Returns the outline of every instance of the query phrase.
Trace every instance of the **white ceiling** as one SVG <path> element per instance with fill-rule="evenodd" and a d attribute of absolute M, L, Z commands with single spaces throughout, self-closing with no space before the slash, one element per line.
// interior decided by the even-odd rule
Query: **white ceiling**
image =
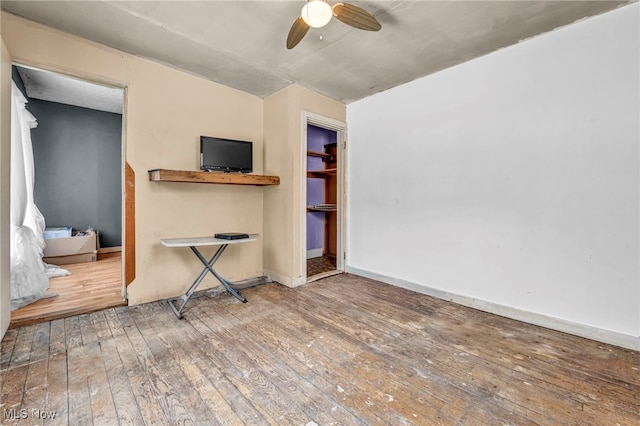
<path fill-rule="evenodd" d="M 605 12 L 628 2 L 587 0 L 583 1 L 352 1 L 372 14 L 383 24 L 380 32 L 368 32 L 354 29 L 334 19 L 323 29 L 312 29 L 297 47 L 288 51 L 284 45 L 290 27 L 299 14 L 305 1 L 111 1 L 3 1 L 0 6 L 6 11 L 66 32 L 180 69 L 261 97 L 267 96 L 291 84 L 295 83 L 340 101 L 348 103 L 474 58 L 587 17 Z"/>
<path fill-rule="evenodd" d="M 122 114 L 124 101 L 124 90 L 95 84 L 55 73 L 18 66 L 18 72 L 25 86 L 28 98 L 38 99 L 113 113 Z"/>

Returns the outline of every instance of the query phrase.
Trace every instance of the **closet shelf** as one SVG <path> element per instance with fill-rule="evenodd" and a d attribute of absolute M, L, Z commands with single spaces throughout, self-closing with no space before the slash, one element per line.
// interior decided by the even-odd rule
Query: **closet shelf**
<path fill-rule="evenodd" d="M 150 181 L 159 182 L 174 182 L 197 183 L 222 184 L 247 185 L 261 186 L 272 185 L 279 185 L 280 181 L 279 176 L 269 176 L 246 174 L 193 171 L 189 171 L 162 169 L 153 169 L 148 171 Z"/>
<path fill-rule="evenodd" d="M 323 160 L 330 161 L 332 160 L 332 155 L 327 153 L 314 151 L 307 151 L 307 156 L 314 157 L 319 157 L 323 159 Z"/>
<path fill-rule="evenodd" d="M 324 178 L 336 174 L 336 168 L 327 168 L 327 169 L 312 171 L 308 171 L 307 173 L 307 177 L 312 178 Z"/>
<path fill-rule="evenodd" d="M 328 205 L 323 205 L 307 206 L 307 212 L 332 212 L 337 211 L 337 206 L 334 204 L 326 204 Z"/>
<path fill-rule="evenodd" d="M 337 184 L 338 177 L 337 172 L 337 143 L 323 144 L 322 152 L 316 151 L 307 151 L 307 157 L 322 157 L 322 166 L 318 166 L 319 170 L 313 170 L 307 171 L 307 178 L 313 180 L 314 179 L 322 179 L 321 185 L 317 185 L 315 189 L 319 186 L 323 188 L 322 193 L 314 192 L 311 197 L 307 199 L 307 212 L 318 219 L 322 219 L 324 223 L 324 229 L 323 256 L 336 257 L 338 243 Z M 320 182 L 315 181 L 316 184 Z"/>

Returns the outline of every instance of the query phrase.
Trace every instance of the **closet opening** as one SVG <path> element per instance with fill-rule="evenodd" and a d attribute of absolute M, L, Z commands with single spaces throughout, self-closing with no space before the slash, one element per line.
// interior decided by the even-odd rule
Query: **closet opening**
<path fill-rule="evenodd" d="M 305 230 L 304 255 L 305 263 L 304 267 L 306 282 L 310 282 L 344 272 L 344 240 L 343 235 L 344 225 L 343 156 L 344 152 L 343 143 L 345 124 L 308 114 L 305 126 L 306 154 Z"/>

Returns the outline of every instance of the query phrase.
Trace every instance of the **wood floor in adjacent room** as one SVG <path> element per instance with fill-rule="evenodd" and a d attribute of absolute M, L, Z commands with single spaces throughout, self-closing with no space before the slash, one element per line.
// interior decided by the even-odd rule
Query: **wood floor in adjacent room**
<path fill-rule="evenodd" d="M 97 262 L 88 262 L 75 264 L 61 265 L 61 267 L 69 271 L 72 275 L 50 278 L 48 293 L 56 296 L 44 298 L 21 308 L 12 311 L 10 327 L 15 327 L 91 312 L 107 308 L 126 305 L 126 301 L 122 297 L 122 261 L 120 252 L 99 254 Z"/>
<path fill-rule="evenodd" d="M 307 277 L 311 277 L 315 275 L 337 270 L 336 269 L 336 261 L 335 257 L 331 257 L 324 254 L 323 256 L 307 259 L 306 263 L 307 267 Z"/>
<path fill-rule="evenodd" d="M 196 298 L 187 305 L 183 320 L 177 320 L 164 302 L 111 309 L 45 323 L 10 329 L 3 340 L 0 361 L 2 380 L 0 399 L 7 424 L 12 413 L 25 413 L 32 421 L 37 414 L 55 413 L 53 424 L 88 425 L 138 424 L 369 425 L 379 424 L 452 425 L 640 425 L 640 353 L 560 333 L 485 313 L 345 273 L 294 289 L 271 283 L 242 291 L 249 301 L 246 305 L 227 295 Z"/>

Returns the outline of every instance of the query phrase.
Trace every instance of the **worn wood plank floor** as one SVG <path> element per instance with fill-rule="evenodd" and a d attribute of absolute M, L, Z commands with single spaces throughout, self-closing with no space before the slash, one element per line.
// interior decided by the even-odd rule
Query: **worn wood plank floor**
<path fill-rule="evenodd" d="M 374 424 L 457 425 L 640 425 L 640 353 L 499 317 L 345 273 L 294 289 L 271 283 L 242 291 L 250 302 L 244 305 L 228 295 L 195 298 L 187 305 L 183 320 L 177 320 L 164 302 L 117 308 L 11 329 L 2 341 L 0 360 L 2 383 L 0 394 L 3 422 L 10 424 L 137 425 L 141 424 L 252 425 L 370 425 Z"/>

